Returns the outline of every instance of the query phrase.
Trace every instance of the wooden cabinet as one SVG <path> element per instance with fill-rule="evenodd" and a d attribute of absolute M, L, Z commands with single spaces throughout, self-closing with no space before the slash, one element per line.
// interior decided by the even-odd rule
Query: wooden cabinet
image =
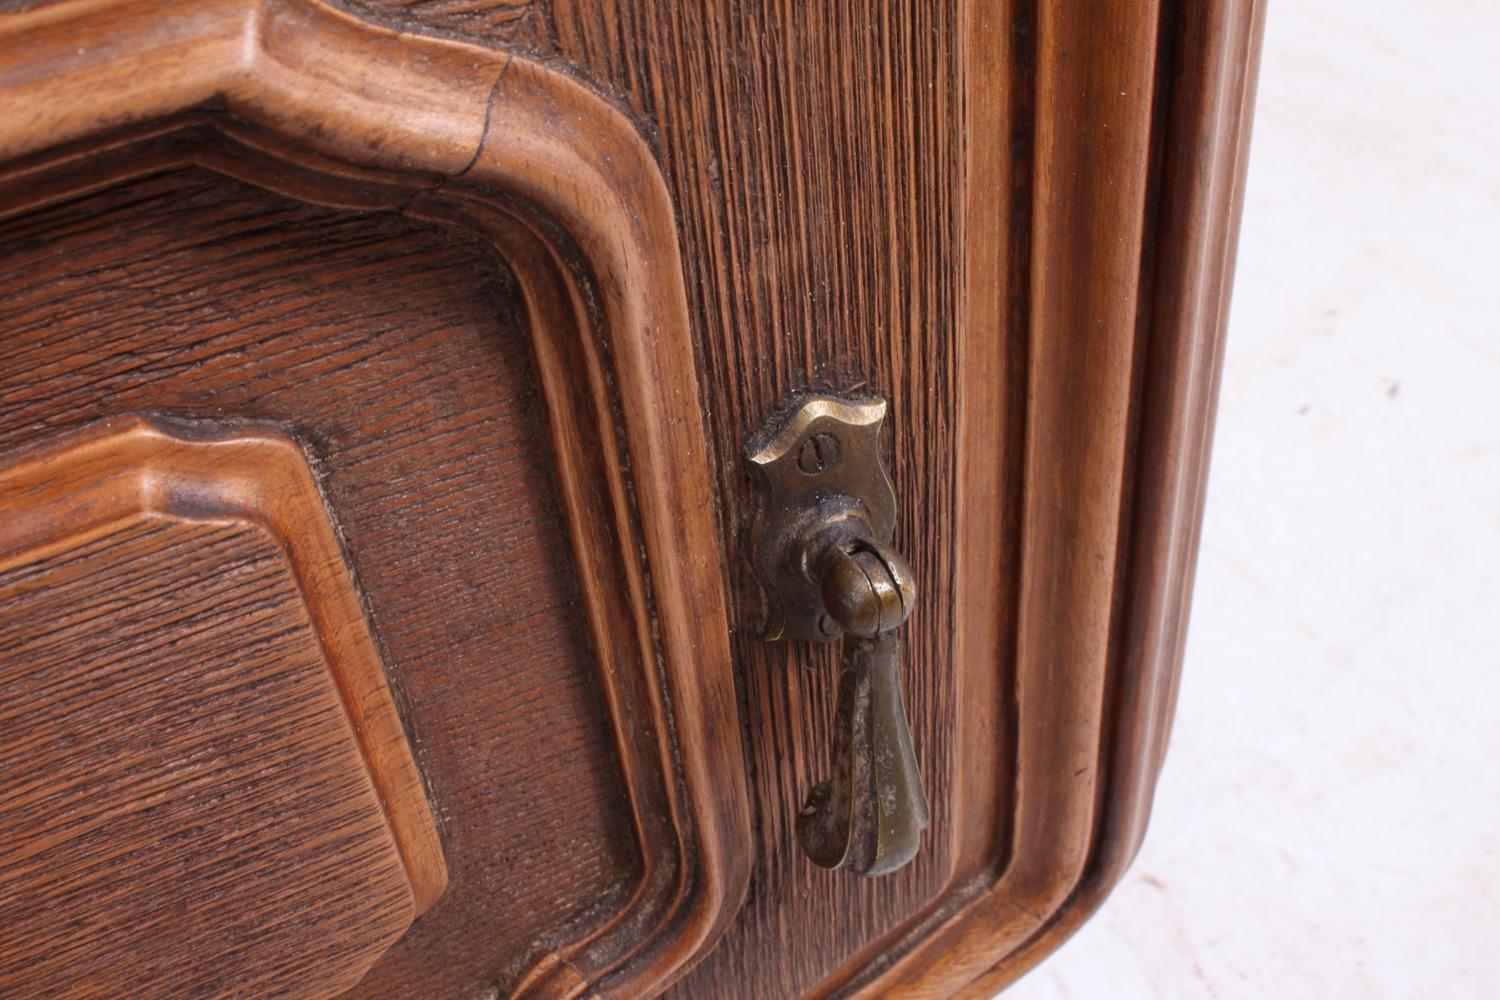
<path fill-rule="evenodd" d="M 1199 521 L 1262 9 L 1254 0 L 1099 4 L 905 0 L 882 5 L 475 0 L 43 0 L 0 7 L 0 996 L 722 997 L 991 995 L 1071 933 L 1117 880 L 1141 840 L 1170 721 Z M 760 428 L 808 394 L 887 403 L 877 453 L 896 493 L 888 542 L 909 568 L 915 600 L 900 634 L 899 687 L 930 820 L 911 862 L 877 878 L 813 865 L 795 829 L 808 790 L 836 769 L 839 642 L 767 641 L 750 534 L 758 503 L 748 453 Z"/>

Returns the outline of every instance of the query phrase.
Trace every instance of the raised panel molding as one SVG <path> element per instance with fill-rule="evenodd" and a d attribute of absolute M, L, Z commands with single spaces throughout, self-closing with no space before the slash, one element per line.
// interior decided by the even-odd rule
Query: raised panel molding
<path fill-rule="evenodd" d="M 735 691 L 729 660 L 723 574 L 671 206 L 654 162 L 633 127 L 615 109 L 560 72 L 468 44 L 407 35 L 372 25 L 316 2 L 100 2 L 80 0 L 0 16 L 0 86 L 9 106 L 34 109 L 0 121 L 0 205 L 10 215 L 188 163 L 315 203 L 462 225 L 489 241 L 510 264 L 525 302 L 571 549 L 642 856 L 640 883 L 623 908 L 580 938 L 559 935 L 514 985 L 515 996 L 638 995 L 659 990 L 716 941 L 746 890 L 749 820 Z"/>
<path fill-rule="evenodd" d="M 0 886 L 9 914 L 0 933 L 0 987 L 15 994 L 113 996 L 142 989 L 176 997 L 223 991 L 227 962 L 239 995 L 274 988 L 326 993 L 348 989 L 443 891 L 447 877 L 436 828 L 356 593 L 311 472 L 297 446 L 274 431 L 239 433 L 216 426 L 184 426 L 185 437 L 128 416 L 46 442 L 0 474 L 0 689 L 6 793 L 0 800 Z M 313 845 L 334 836 L 344 852 L 318 851 Z"/>

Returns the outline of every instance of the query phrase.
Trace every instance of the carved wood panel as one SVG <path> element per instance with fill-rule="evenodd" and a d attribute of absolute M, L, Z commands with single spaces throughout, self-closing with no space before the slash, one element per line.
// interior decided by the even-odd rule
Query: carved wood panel
<path fill-rule="evenodd" d="M 836 690 L 835 649 L 767 646 L 745 625 L 755 604 L 740 538 L 748 515 L 747 473 L 739 457 L 744 438 L 789 391 L 805 388 L 882 395 L 892 402 L 886 446 L 901 505 L 895 547 L 909 555 L 922 590 L 904 645 L 907 707 L 926 786 L 948 789 L 958 766 L 951 722 L 957 712 L 954 510 L 959 475 L 957 374 L 962 271 L 963 37 L 959 3 L 900 2 L 881 6 L 555 2 L 535 8 L 551 30 L 525 46 L 568 62 L 628 108 L 653 141 L 676 207 L 728 550 L 727 568 L 740 602 L 735 645 L 757 822 L 752 890 L 734 932 L 678 990 L 681 996 L 700 996 L 729 980 L 751 995 L 786 996 L 810 989 L 842 965 L 870 961 L 882 936 L 938 896 L 954 875 L 952 796 L 935 796 L 934 831 L 911 867 L 873 884 L 810 867 L 796 846 L 795 812 L 808 788 L 829 769 L 827 735 Z M 785 947 L 787 927 L 819 927 L 817 948 Z M 406 5 L 403 23 L 453 29 Z M 980 819 L 986 849 L 991 858 L 999 831 L 994 819 Z M 505 37 L 472 25 L 457 30 L 477 39 L 509 44 Z M 985 377 L 1018 380 L 1017 367 Z"/>
<path fill-rule="evenodd" d="M 550 2 L 534 8 L 549 30 L 524 41 L 525 50 L 565 61 L 630 110 L 653 143 L 676 202 L 718 473 L 731 573 L 743 566 L 744 478 L 739 442 L 788 391 L 804 387 L 889 393 L 900 513 L 896 547 L 924 559 L 906 691 L 925 782 L 938 789 L 931 840 L 912 871 L 876 887 L 825 876 L 796 856 L 793 811 L 823 762 L 834 675 L 821 649 L 767 650 L 744 627 L 735 636 L 759 839 L 750 897 L 731 935 L 679 989 L 686 996 L 732 980 L 751 996 L 998 988 L 1064 937 L 1100 900 L 1138 845 L 1165 739 L 1190 582 L 1263 6 L 1252 0 L 1063 5 L 1019 1 L 818 5 Z M 784 946 L 787 927 L 817 928 L 814 947 Z M 513 44 L 476 26 L 464 33 L 489 44 Z M 403 7 L 411 28 L 423 23 L 419 6 Z"/>
<path fill-rule="evenodd" d="M 446 43 L 414 43 L 312 4 L 120 4 L 101 48 L 89 9 L 65 3 L 0 21 L 0 88 L 47 113 L 0 126 L 8 273 L 31 293 L 9 297 L 0 369 L 11 385 L 0 440 L 26 447 L 39 433 L 122 412 L 162 412 L 195 419 L 268 421 L 301 440 L 315 459 L 427 780 L 452 878 L 446 892 L 359 986 L 362 995 L 455 996 L 492 989 L 548 997 L 594 985 L 631 996 L 671 977 L 715 937 L 744 890 L 746 808 L 728 661 L 722 579 L 673 235 L 658 176 L 624 120 L 564 77 Z M 560 103 L 583 132 L 570 137 L 555 127 Z"/>
<path fill-rule="evenodd" d="M 349 17 L 314 1 L 190 0 L 114 4 L 115 49 L 98 49 L 81 1 L 0 20 L 0 91 L 43 112 L 0 122 L 6 202 L 33 208 L 190 162 L 309 202 L 460 228 L 504 256 L 496 310 L 527 330 L 540 390 L 556 494 L 639 857 L 618 867 L 617 892 L 571 925 L 539 932 L 480 977 L 523 995 L 641 995 L 676 983 L 676 995 L 989 995 L 1046 953 L 1097 906 L 1140 842 L 1170 715 L 1196 539 L 1262 6 L 1254 0 L 1079 5 L 900 0 L 882 7 L 570 0 L 349 3 Z M 921 592 L 905 643 L 906 704 L 935 822 L 914 865 L 876 883 L 813 869 L 796 849 L 795 808 L 825 769 L 835 679 L 830 648 L 765 646 L 747 625 L 745 435 L 793 389 L 879 393 L 892 401 L 885 455 L 900 497 L 895 545 L 911 559 Z M 400 944 L 461 966 L 471 952 L 419 922 Z M 380 967 L 367 989 L 415 987 Z M 466 297 L 449 287 L 430 307 L 445 316 Z M 445 274 L 474 276 L 474 259 L 445 258 Z M 425 388 L 408 405 L 440 405 Z"/>
<path fill-rule="evenodd" d="M 350 745 L 343 708 L 327 679 L 316 639 L 274 542 L 243 527 L 141 519 L 38 565 L 0 574 L 0 594 L 10 613 L 0 627 L 6 766 L 27 780 L 9 785 L 0 816 L 0 892 L 6 900 L 6 920 L 0 930 L 0 980 L 12 996 L 263 996 L 270 988 L 322 996 L 348 988 L 411 922 L 411 891 L 372 789 Z M 20 629 L 37 620 L 59 622 L 55 632 Z"/>
<path fill-rule="evenodd" d="M 0 440 L 14 447 L 41 427 L 66 427 L 116 412 L 147 411 L 265 421 L 306 432 L 386 655 L 448 839 L 454 888 L 391 957 L 416 956 L 420 967 L 388 985 L 395 993 L 425 987 L 433 971 L 478 985 L 497 971 L 496 956 L 446 949 L 460 928 L 484 928 L 498 939 L 538 939 L 553 921 L 625 896 L 640 864 L 619 806 L 625 797 L 586 640 L 573 625 L 583 616 L 545 450 L 543 416 L 511 277 L 483 247 L 411 223 L 311 208 L 199 171 L 147 178 L 14 220 L 5 235 L 5 265 L 47 294 L 6 305 Z M 548 894 L 534 894 L 527 874 L 546 861 Z M 534 776 L 539 765 L 571 795 Z M 559 842 L 576 845 L 565 857 L 554 857 Z"/>
<path fill-rule="evenodd" d="M 270 430 L 220 436 L 213 427 L 178 425 L 184 436 L 124 417 L 47 441 L 0 476 L 0 682 L 7 788 L 0 820 L 0 890 L 8 904 L 0 939 L 0 984 L 24 995 L 260 995 L 271 989 L 325 994 L 349 988 L 443 891 L 447 877 L 436 829 L 353 585 L 305 458 L 291 441 Z"/>

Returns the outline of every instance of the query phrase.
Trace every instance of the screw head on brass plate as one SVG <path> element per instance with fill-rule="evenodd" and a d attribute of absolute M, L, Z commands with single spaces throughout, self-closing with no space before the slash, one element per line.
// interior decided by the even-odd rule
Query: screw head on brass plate
<path fill-rule="evenodd" d="M 815 566 L 809 565 L 809 545 L 815 533 L 847 520 L 851 533 L 888 543 L 895 524 L 895 494 L 879 457 L 878 440 L 887 407 L 885 400 L 846 399 L 829 395 L 807 395 L 772 416 L 747 446 L 748 459 L 758 481 L 759 495 L 750 535 L 751 552 L 766 601 L 766 614 L 760 630 L 763 638 L 827 641 L 839 638 L 843 631 L 826 612 Z"/>

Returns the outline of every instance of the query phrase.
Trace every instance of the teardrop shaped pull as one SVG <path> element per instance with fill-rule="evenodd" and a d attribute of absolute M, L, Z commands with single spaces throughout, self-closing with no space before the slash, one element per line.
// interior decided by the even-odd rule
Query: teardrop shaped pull
<path fill-rule="evenodd" d="M 796 826 L 801 847 L 813 862 L 826 868 L 846 868 L 863 875 L 884 874 L 905 865 L 915 854 L 931 814 L 921 782 L 900 687 L 898 629 L 910 614 L 916 590 L 909 566 L 888 546 L 894 519 L 894 493 L 878 457 L 877 440 L 885 403 L 855 403 L 813 396 L 765 436 L 768 443 L 751 450 L 751 460 L 764 475 L 765 495 L 751 535 L 768 607 L 762 634 L 767 638 L 844 639 L 833 739 L 833 776 L 815 786 L 798 814 Z"/>

